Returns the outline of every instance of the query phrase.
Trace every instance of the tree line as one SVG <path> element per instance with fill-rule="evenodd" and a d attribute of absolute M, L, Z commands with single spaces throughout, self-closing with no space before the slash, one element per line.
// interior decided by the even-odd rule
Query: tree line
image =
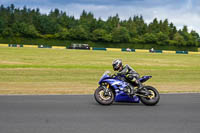
<path fill-rule="evenodd" d="M 80 40 L 98 42 L 124 43 L 143 44 L 171 45 L 174 46 L 200 46 L 200 37 L 198 33 L 193 30 L 189 32 L 186 24 L 182 29 L 178 29 L 173 23 L 169 23 L 167 19 L 163 20 L 159 20 L 156 18 L 148 24 L 145 22 L 142 16 L 137 16 L 131 17 L 126 20 L 121 20 L 118 15 L 108 17 L 107 20 L 103 20 L 100 18 L 95 18 L 93 14 L 94 13 L 83 11 L 78 19 L 73 16 L 67 15 L 67 13 L 62 11 L 58 9 L 51 10 L 48 14 L 42 14 L 39 9 L 30 9 L 25 6 L 21 9 L 14 6 L 14 4 L 9 5 L 11 6 L 5 7 L 2 4 L 0 7 L 0 38 L 9 38 L 14 37 L 33 38 L 53 39 L 64 40 Z"/>

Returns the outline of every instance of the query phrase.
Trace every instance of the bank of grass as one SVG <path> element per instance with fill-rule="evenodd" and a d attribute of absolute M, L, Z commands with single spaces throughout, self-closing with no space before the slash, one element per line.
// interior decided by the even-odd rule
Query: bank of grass
<path fill-rule="evenodd" d="M 156 86 L 160 92 L 200 92 L 200 55 L 165 54 L 147 53 L 138 53 L 99 51 L 76 50 L 56 49 L 21 48 L 14 48 L 0 47 L 0 94 L 92 94 L 98 85 L 98 81 L 105 70 L 112 70 L 111 64 L 114 58 L 121 58 L 125 64 L 129 64 L 131 66 L 142 75 L 151 75 L 154 77 L 145 84 Z"/>

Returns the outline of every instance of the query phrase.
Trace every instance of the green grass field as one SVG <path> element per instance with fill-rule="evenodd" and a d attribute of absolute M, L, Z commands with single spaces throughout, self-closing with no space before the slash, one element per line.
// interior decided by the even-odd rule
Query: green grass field
<path fill-rule="evenodd" d="M 124 64 L 128 64 L 134 68 L 141 75 L 151 75 L 154 77 L 145 84 L 156 86 L 155 87 L 161 92 L 200 92 L 200 55 L 163 54 L 149 53 L 135 53 L 121 52 L 99 51 L 72 50 L 60 49 L 49 49 L 27 48 L 14 48 L 0 47 L 0 94 L 92 94 L 98 86 L 98 80 L 106 70 L 112 71 L 112 67 L 111 64 L 114 59 L 119 58 L 123 60 Z"/>

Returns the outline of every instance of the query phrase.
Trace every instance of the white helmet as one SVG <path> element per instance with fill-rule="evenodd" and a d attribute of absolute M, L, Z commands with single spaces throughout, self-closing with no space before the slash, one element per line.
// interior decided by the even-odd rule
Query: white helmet
<path fill-rule="evenodd" d="M 122 65 L 122 60 L 120 59 L 115 59 L 112 64 L 113 68 L 114 71 L 118 71 Z"/>

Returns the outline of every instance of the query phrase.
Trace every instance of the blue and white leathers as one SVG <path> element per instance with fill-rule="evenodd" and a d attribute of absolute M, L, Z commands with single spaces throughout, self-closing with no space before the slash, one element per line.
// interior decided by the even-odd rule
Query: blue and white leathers
<path fill-rule="evenodd" d="M 137 96 L 130 97 L 129 95 L 126 95 L 128 94 L 124 92 L 124 88 L 128 86 L 128 83 L 125 82 L 121 80 L 120 79 L 118 76 L 114 77 L 115 78 L 110 77 L 108 73 L 109 73 L 108 71 L 104 73 L 99 82 L 100 86 L 103 83 L 107 83 L 114 89 L 115 93 L 115 102 L 129 102 L 138 103 L 140 102 L 140 98 Z"/>

